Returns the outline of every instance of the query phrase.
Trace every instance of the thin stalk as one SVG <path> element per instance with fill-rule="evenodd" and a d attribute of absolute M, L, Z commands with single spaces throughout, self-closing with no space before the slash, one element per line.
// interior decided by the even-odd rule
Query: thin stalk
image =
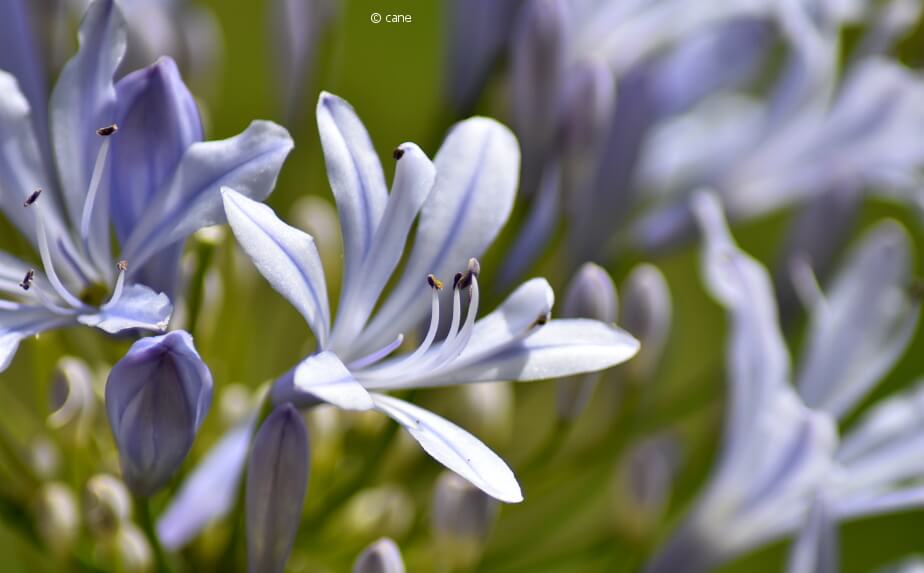
<path fill-rule="evenodd" d="M 135 501 L 136 515 L 137 513 L 139 523 L 149 543 L 154 554 L 157 573 L 174 573 L 168 557 L 160 541 L 156 531 L 152 514 L 150 510 L 150 503 L 148 499 L 136 496 Z"/>

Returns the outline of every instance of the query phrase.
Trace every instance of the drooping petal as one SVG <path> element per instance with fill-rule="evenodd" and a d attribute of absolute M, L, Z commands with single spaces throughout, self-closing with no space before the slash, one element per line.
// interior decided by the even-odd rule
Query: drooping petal
<path fill-rule="evenodd" d="M 186 150 L 193 143 L 202 140 L 203 132 L 198 110 L 191 94 L 184 84 L 174 61 L 165 57 L 146 68 L 134 72 L 121 79 L 116 85 L 116 122 L 119 126 L 119 136 L 113 139 L 111 153 L 111 203 L 113 221 L 120 240 L 126 241 L 135 224 L 141 219 L 148 204 L 161 188 L 167 185 Z"/>
<path fill-rule="evenodd" d="M 76 320 L 85 325 L 100 328 L 106 332 L 112 334 L 129 329 L 141 329 L 157 331 L 162 331 L 167 328 L 173 309 L 170 299 L 164 293 L 157 293 L 144 285 L 135 284 L 126 286 L 118 299 L 102 306 L 97 313 L 80 315 Z"/>
<path fill-rule="evenodd" d="M 414 143 L 404 143 L 395 150 L 397 165 L 393 187 L 380 222 L 375 232 L 371 246 L 363 262 L 360 279 L 344 285 L 332 347 L 345 357 L 350 356 L 353 339 L 361 330 L 403 254 L 407 236 L 420 209 L 432 189 L 436 174 L 434 166 L 423 152 Z"/>
<path fill-rule="evenodd" d="M 313 238 L 281 221 L 268 206 L 250 199 L 230 188 L 223 188 L 222 195 L 227 219 L 239 243 L 274 289 L 281 294 L 301 313 L 317 338 L 319 349 L 327 346 L 330 324 L 329 308 L 323 267 Z"/>
<path fill-rule="evenodd" d="M 186 457 L 211 403 L 212 379 L 209 369 L 202 361 L 189 334 L 183 331 L 174 331 L 162 336 L 145 338 L 133 344 L 129 351 L 111 370 L 106 386 L 106 409 L 111 429 L 118 447 L 124 480 L 136 495 L 150 496 L 166 484 Z"/>
<path fill-rule="evenodd" d="M 368 410 L 374 407 L 373 401 L 369 394 L 334 353 L 329 351 L 325 351 L 307 358 L 298 365 L 295 371 L 294 380 L 295 388 L 300 391 L 311 394 L 322 400 L 344 409 L 353 410 Z"/>
<path fill-rule="evenodd" d="M 254 438 L 249 459 L 246 487 L 246 512 L 248 567 L 249 573 L 281 573 L 284 569 L 298 529 L 308 482 L 309 462 L 309 447 L 307 430 L 299 412 L 288 403 L 276 408 L 263 423 Z"/>
<path fill-rule="evenodd" d="M 412 251 L 401 280 L 355 344 L 365 352 L 385 344 L 397 334 L 417 323 L 427 313 L 429 298 L 425 294 L 428 287 L 425 278 L 428 274 L 448 278 L 465 269 L 469 258 L 480 257 L 496 236 L 510 214 L 517 185 L 519 168 L 519 151 L 516 139 L 508 129 L 492 119 L 477 117 L 458 123 L 449 134 L 436 156 L 437 181 L 422 209 Z"/>
<path fill-rule="evenodd" d="M 839 570 L 838 546 L 836 524 L 828 506 L 828 502 L 823 496 L 819 496 L 814 502 L 804 525 L 790 552 L 787 573 L 837 573 Z"/>
<path fill-rule="evenodd" d="M 812 315 L 808 352 L 799 377 L 800 391 L 807 404 L 839 416 L 846 414 L 896 362 L 911 341 L 920 313 L 920 305 L 907 294 L 911 269 L 911 241 L 902 227 L 895 222 L 885 222 L 870 231 L 834 281 L 825 302 L 817 305 Z"/>
<path fill-rule="evenodd" d="M 271 193 L 281 166 L 293 145 L 291 138 L 285 129 L 271 122 L 255 121 L 239 135 L 220 141 L 197 142 L 191 145 L 183 156 L 170 183 L 159 191 L 123 246 L 123 258 L 136 267 L 142 266 L 150 256 L 182 239 L 202 227 L 225 222 L 220 190 L 225 185 L 252 199 L 261 200 Z"/>
<path fill-rule="evenodd" d="M 20 343 L 23 339 L 41 332 L 74 323 L 74 317 L 55 314 L 40 306 L 30 306 L 0 301 L 0 372 L 4 371 L 9 365 L 14 357 Z"/>
<path fill-rule="evenodd" d="M 388 197 L 383 171 L 369 135 L 350 104 L 338 97 L 323 91 L 317 105 L 317 122 L 327 168 L 328 177 L 340 217 L 344 248 L 344 266 L 343 285 L 362 279 L 358 275 L 362 264 L 370 250 L 375 232 L 384 211 Z"/>
<path fill-rule="evenodd" d="M 126 33 L 124 21 L 116 0 L 94 0 L 89 6 L 80 27 L 80 49 L 63 69 L 51 97 L 51 122 L 53 145 L 65 206 L 72 222 L 79 224 L 98 151 L 103 141 L 95 134 L 97 129 L 115 122 L 113 77 L 126 50 Z"/>
<path fill-rule="evenodd" d="M 209 452 L 187 478 L 161 517 L 157 525 L 158 534 L 165 547 L 176 550 L 185 545 L 212 521 L 224 517 L 233 506 L 253 432 L 252 423 L 245 423 L 225 435 Z"/>
<path fill-rule="evenodd" d="M 443 418 L 409 403 L 388 396 L 373 394 L 373 399 L 377 408 L 406 428 L 413 438 L 417 440 L 428 454 L 496 499 L 510 503 L 522 502 L 523 497 L 515 476 L 506 463 L 474 436 Z"/>

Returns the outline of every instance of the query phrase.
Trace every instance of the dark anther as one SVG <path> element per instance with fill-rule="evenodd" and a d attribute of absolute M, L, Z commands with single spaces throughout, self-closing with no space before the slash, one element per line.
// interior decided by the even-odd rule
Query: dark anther
<path fill-rule="evenodd" d="M 33 283 L 34 277 L 34 269 L 29 269 L 26 273 L 22 281 L 19 285 L 23 290 L 28 291 Z"/>
<path fill-rule="evenodd" d="M 427 277 L 427 281 L 430 287 L 438 290 L 442 290 L 443 286 L 442 282 L 432 274 L 428 274 Z"/>
<path fill-rule="evenodd" d="M 117 269 L 120 271 L 126 271 L 128 267 L 128 262 L 125 260 L 119 260 L 117 264 Z"/>
<path fill-rule="evenodd" d="M 453 288 L 461 288 L 460 285 L 461 280 L 462 282 L 463 277 L 463 273 L 456 273 L 453 280 Z"/>
<path fill-rule="evenodd" d="M 547 324 L 549 320 L 549 315 L 547 314 L 541 314 L 543 315 L 538 316 L 534 323 L 535 326 L 541 326 Z"/>
<path fill-rule="evenodd" d="M 400 160 L 403 156 L 405 152 L 402 148 L 398 147 L 393 152 L 393 158 L 396 160 Z"/>
<path fill-rule="evenodd" d="M 24 207 L 28 207 L 35 203 L 38 198 L 42 192 L 42 189 L 37 189 L 31 193 L 24 202 L 23 205 Z"/>
<path fill-rule="evenodd" d="M 97 134 L 103 137 L 107 137 L 114 134 L 118 131 L 118 124 L 114 124 L 97 129 Z"/>

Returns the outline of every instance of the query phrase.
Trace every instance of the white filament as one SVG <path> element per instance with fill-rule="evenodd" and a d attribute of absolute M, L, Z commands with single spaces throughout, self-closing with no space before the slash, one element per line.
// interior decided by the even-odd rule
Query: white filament
<path fill-rule="evenodd" d="M 102 177 L 103 168 L 107 160 L 110 144 L 110 138 L 106 137 L 100 147 L 92 174 L 87 196 L 82 213 L 80 230 L 83 243 L 87 253 L 90 253 L 89 240 L 90 228 L 94 207 L 99 190 Z"/>
<path fill-rule="evenodd" d="M 364 357 L 358 359 L 352 362 L 347 365 L 348 369 L 353 370 L 358 370 L 375 363 L 383 359 L 389 355 L 403 343 L 404 338 L 403 334 L 398 334 L 395 340 L 384 347 Z"/>
<path fill-rule="evenodd" d="M 82 302 L 67 289 L 61 281 L 55 270 L 51 254 L 41 206 L 36 203 L 33 207 L 35 211 L 37 226 L 37 234 L 40 256 L 44 266 L 46 276 L 54 289 L 59 296 L 72 307 L 76 308 L 80 308 L 84 306 Z"/>

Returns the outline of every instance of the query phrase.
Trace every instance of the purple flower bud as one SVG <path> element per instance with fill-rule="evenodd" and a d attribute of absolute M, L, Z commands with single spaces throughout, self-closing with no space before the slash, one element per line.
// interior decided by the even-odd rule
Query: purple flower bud
<path fill-rule="evenodd" d="M 555 136 L 557 108 L 565 55 L 565 19 L 563 2 L 559 0 L 529 0 L 519 12 L 517 25 L 514 31 L 512 50 L 512 99 L 513 122 L 523 150 L 523 177 L 522 188 L 527 193 L 533 193 L 539 181 L 542 165 Z"/>
<path fill-rule="evenodd" d="M 472 568 L 480 559 L 484 546 L 496 519 L 499 503 L 469 482 L 454 473 L 446 471 L 441 474 L 434 489 L 432 505 L 432 524 L 442 561 L 440 569 L 448 570 L 467 569 Z"/>
<path fill-rule="evenodd" d="M 106 409 L 112 431 L 119 450 L 123 479 L 136 495 L 149 496 L 165 485 L 184 460 L 210 405 L 212 390 L 212 375 L 194 347 L 192 337 L 184 331 L 174 331 L 162 336 L 140 339 L 111 370 L 106 387 Z"/>
<path fill-rule="evenodd" d="M 615 322 L 618 310 L 618 301 L 615 287 L 612 280 L 604 269 L 594 263 L 585 263 L 574 276 L 568 286 L 563 307 L 563 316 L 570 318 L 588 318 L 610 323 Z M 556 410 L 560 418 L 570 420 L 576 418 L 584 408 L 601 374 L 596 372 L 560 379 L 557 384 Z"/>
<path fill-rule="evenodd" d="M 633 269 L 622 288 L 622 314 L 620 325 L 640 341 L 641 347 L 637 356 L 625 365 L 636 381 L 648 380 L 654 375 L 668 338 L 672 319 L 672 307 L 669 288 L 666 279 L 657 267 L 649 264 L 642 264 Z"/>
<path fill-rule="evenodd" d="M 254 439 L 248 467 L 246 494 L 246 507 L 248 571 L 252 573 L 281 573 L 284 569 L 299 526 L 307 486 L 309 467 L 309 447 L 307 429 L 298 411 L 290 404 L 283 404 L 275 409 L 262 424 Z"/>
<path fill-rule="evenodd" d="M 393 540 L 383 537 L 365 549 L 358 557 L 353 566 L 353 573 L 405 573 L 405 567 L 398 547 Z"/>

